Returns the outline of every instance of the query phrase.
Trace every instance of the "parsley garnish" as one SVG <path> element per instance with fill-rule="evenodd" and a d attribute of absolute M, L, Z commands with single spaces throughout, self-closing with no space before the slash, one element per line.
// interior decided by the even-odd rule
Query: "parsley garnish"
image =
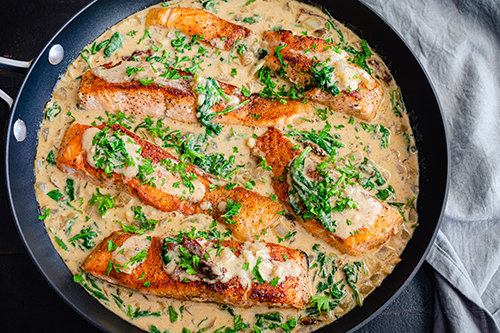
<path fill-rule="evenodd" d="M 237 222 L 231 219 L 231 218 L 239 214 L 239 211 L 242 206 L 243 205 L 236 200 L 229 199 L 227 202 L 225 215 L 220 216 L 226 218 L 226 223 L 230 224 L 234 224 Z"/>
<path fill-rule="evenodd" d="M 131 75 L 140 71 L 144 71 L 144 68 L 136 67 L 127 66 L 126 71 L 127 75 L 130 77 Z"/>
<path fill-rule="evenodd" d="M 265 283 L 266 281 L 262 276 L 260 270 L 259 265 L 262 261 L 262 257 L 258 256 L 257 261 L 253 269 L 252 268 L 252 272 L 259 284 Z"/>
<path fill-rule="evenodd" d="M 115 202 L 115 201 L 117 197 L 112 198 L 110 194 L 104 195 L 100 192 L 99 188 L 96 188 L 96 192 L 92 194 L 92 196 L 90 200 L 89 199 L 89 204 L 93 205 L 97 203 L 98 205 L 98 213 L 104 218 L 107 216 L 108 210 L 114 208 L 116 203 Z"/>

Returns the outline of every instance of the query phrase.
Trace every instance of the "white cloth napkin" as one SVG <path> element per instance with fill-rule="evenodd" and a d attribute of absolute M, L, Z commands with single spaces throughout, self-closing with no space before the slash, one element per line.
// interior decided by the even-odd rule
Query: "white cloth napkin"
<path fill-rule="evenodd" d="M 451 159 L 450 191 L 441 229 L 427 259 L 436 271 L 435 319 L 434 326 L 436 332 L 500 332 L 500 137 L 500 0 L 365 0 L 366 4 L 378 13 L 402 35 L 428 73 L 436 90 L 444 112 L 450 141 Z"/>

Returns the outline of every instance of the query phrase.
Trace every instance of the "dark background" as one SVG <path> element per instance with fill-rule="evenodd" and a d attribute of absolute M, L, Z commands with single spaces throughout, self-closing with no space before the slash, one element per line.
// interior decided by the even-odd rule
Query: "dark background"
<path fill-rule="evenodd" d="M 99 331 L 94 326 L 81 317 L 60 298 L 46 282 L 30 259 L 19 237 L 11 215 L 5 188 L 5 171 L 2 166 L 0 177 L 0 332 L 90 332 Z M 91 1 L 87 0 L 0 0 L 0 56 L 21 60 L 32 60 L 45 44 L 64 22 Z M 432 332 L 434 293 L 434 273 L 428 263 L 424 262 L 414 279 L 395 301 L 391 304 L 377 317 L 358 332 Z M 0 70 L 0 88 L 14 98 L 23 79 L 22 74 Z M 0 166 L 5 164 L 5 132 L 10 112 L 6 104 L 0 102 L 0 127 L 2 131 L 2 141 L 0 149 Z"/>

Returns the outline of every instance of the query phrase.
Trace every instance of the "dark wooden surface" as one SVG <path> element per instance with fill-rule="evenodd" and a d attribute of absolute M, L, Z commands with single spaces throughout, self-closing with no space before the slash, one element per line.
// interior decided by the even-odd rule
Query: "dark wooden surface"
<path fill-rule="evenodd" d="M 0 214 L 1 218 L 0 245 L 0 332 L 93 332 L 98 330 L 79 315 L 56 294 L 38 271 L 26 251 L 19 237 L 9 209 L 5 187 L 5 172 L 2 168 L 0 175 Z M 31 60 L 63 23 L 90 1 L 86 0 L 0 0 L 0 56 L 8 57 L 20 60 Z M 434 281 L 432 269 L 426 262 L 406 289 L 377 317 L 358 332 L 432 332 Z M 12 96 L 16 95 L 23 78 L 22 74 L 0 70 L 0 88 Z M 0 127 L 4 133 L 9 115 L 9 108 L 0 101 Z M 0 165 L 4 166 L 4 134 L 3 132 L 0 150 Z"/>

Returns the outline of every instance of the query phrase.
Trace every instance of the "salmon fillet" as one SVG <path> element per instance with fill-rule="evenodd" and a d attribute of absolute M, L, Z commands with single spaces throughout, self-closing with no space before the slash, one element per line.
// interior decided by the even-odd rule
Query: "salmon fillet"
<path fill-rule="evenodd" d="M 294 83 L 307 86 L 311 80 L 311 76 L 310 72 L 315 63 L 323 62 L 330 57 L 335 57 L 335 60 L 346 60 L 349 56 L 343 49 L 339 55 L 332 49 L 338 45 L 331 43 L 327 43 L 324 39 L 308 36 L 295 36 L 292 32 L 285 30 L 277 30 L 273 32 L 267 30 L 264 34 L 264 41 L 268 43 L 267 49 L 269 53 L 265 60 L 265 64 L 272 70 L 276 71 L 282 67 L 280 59 L 276 51 L 277 46 L 284 47 L 278 52 L 282 58 L 283 63 L 288 65 L 285 69 L 288 79 Z M 370 90 L 362 80 L 357 87 L 353 87 L 349 90 L 342 90 L 339 94 L 335 96 L 316 87 L 308 91 L 304 95 L 305 98 L 315 101 L 330 107 L 335 111 L 345 113 L 356 117 L 363 120 L 371 120 L 375 118 L 380 105 L 384 97 L 382 88 L 379 82 L 371 77 L 366 72 L 361 75 L 367 75 L 371 85 L 373 85 Z M 312 55 L 318 58 L 323 54 L 324 59 L 315 59 Z M 352 63 L 348 65 L 358 67 Z"/>
<path fill-rule="evenodd" d="M 346 238 L 340 238 L 328 230 L 318 221 L 311 219 L 301 223 L 303 227 L 319 238 L 343 252 L 353 255 L 359 255 L 386 242 L 391 236 L 397 234 L 402 221 L 402 217 L 396 209 L 372 196 L 359 185 L 355 185 L 359 191 L 363 193 L 367 200 L 374 200 L 380 203 L 382 206 L 380 213 L 375 217 L 375 222 L 368 227 L 361 228 L 357 232 Z M 258 158 L 265 157 L 267 165 L 272 166 L 273 178 L 273 187 L 277 196 L 280 201 L 291 209 L 289 205 L 289 196 L 290 184 L 286 181 L 289 173 L 288 167 L 293 159 L 301 154 L 301 151 L 292 149 L 292 143 L 285 137 L 281 131 L 275 128 L 271 128 L 257 139 L 255 144 L 252 149 L 252 154 Z M 359 206 L 367 203 L 358 202 Z M 360 216 L 362 219 L 367 217 Z"/>
<path fill-rule="evenodd" d="M 188 122 L 196 122 L 195 111 L 195 95 L 191 88 L 190 83 L 191 75 L 185 72 L 179 71 L 182 78 L 171 81 L 176 85 L 161 85 L 157 83 L 151 83 L 146 86 L 137 80 L 126 81 L 125 79 L 121 82 L 110 82 L 96 75 L 95 69 L 85 72 L 82 76 L 78 94 L 78 104 L 89 110 L 97 110 L 116 111 L 120 110 L 126 113 L 147 115 L 155 117 L 162 117 L 169 114 L 175 115 L 176 120 Z M 108 65 L 108 70 L 117 66 L 127 66 L 127 61 L 123 65 L 119 63 L 114 66 Z"/>
<path fill-rule="evenodd" d="M 248 101 L 245 105 L 230 112 L 213 118 L 213 122 L 221 124 L 234 125 L 260 126 L 264 127 L 275 126 L 281 126 L 294 124 L 300 117 L 307 117 L 311 112 L 312 108 L 298 100 L 284 99 L 285 103 L 282 103 L 275 99 L 266 98 L 260 97 L 258 93 L 251 94 L 248 98 L 243 95 L 240 89 L 232 85 L 221 82 L 217 82 L 227 95 L 236 97 L 242 102 Z M 223 100 L 212 108 L 212 112 L 221 112 L 229 106 L 227 102 Z"/>
<path fill-rule="evenodd" d="M 238 40 L 247 37 L 251 31 L 244 27 L 234 24 L 222 19 L 215 15 L 204 10 L 191 8 L 176 7 L 174 8 L 154 8 L 149 11 L 146 20 L 146 27 L 156 26 L 162 28 L 170 28 L 178 30 L 189 35 L 200 35 L 204 37 L 202 41 L 212 46 L 226 50 L 230 50 Z"/>
<path fill-rule="evenodd" d="M 96 69 L 100 73 L 107 72 L 100 68 L 87 71 L 82 77 L 78 95 L 79 105 L 90 110 L 122 111 L 128 113 L 160 117 L 166 116 L 174 120 L 191 123 L 197 123 L 196 110 L 196 94 L 192 88 L 193 74 L 177 69 L 181 79 L 156 80 L 159 83 L 151 83 L 145 86 L 138 80 L 128 79 L 125 73 L 125 68 L 131 64 L 138 67 L 137 62 L 124 62 L 114 65 L 108 63 L 107 70 L 121 71 L 123 82 L 111 82 L 104 79 L 95 74 Z M 218 124 L 260 126 L 280 126 L 293 124 L 299 117 L 307 117 L 313 109 L 299 101 L 285 99 L 286 103 L 281 103 L 276 100 L 261 97 L 255 93 L 247 97 L 242 94 L 240 88 L 221 82 L 217 82 L 227 95 L 237 98 L 242 103 L 247 103 L 232 111 L 215 117 L 211 120 Z M 220 112 L 231 106 L 223 99 L 212 107 L 211 112 Z M 147 62 L 141 66 L 150 66 Z"/>
<path fill-rule="evenodd" d="M 108 251 L 108 242 L 113 241 L 119 248 L 129 238 L 139 236 L 120 232 L 114 232 L 96 247 L 82 265 L 84 271 L 100 279 L 137 290 L 143 293 L 186 300 L 213 302 L 246 307 L 259 304 L 266 304 L 272 306 L 303 308 L 309 301 L 309 289 L 307 256 L 303 252 L 270 243 L 266 244 L 270 255 L 270 259 L 276 262 L 285 262 L 285 260 L 295 260 L 300 268 L 299 276 L 289 275 L 277 285 L 273 287 L 269 281 L 262 283 L 252 282 L 248 288 L 243 287 L 238 276 L 233 276 L 229 281 L 209 283 L 202 281 L 189 281 L 184 282 L 167 273 L 162 257 L 163 243 L 163 238 L 152 236 L 146 259 L 137 266 L 128 274 L 112 269 L 108 274 L 108 263 L 113 259 L 113 252 Z M 234 254 L 239 258 L 244 244 L 236 241 L 221 241 L 219 245 L 229 248 L 234 248 Z M 167 243 L 169 253 L 174 248 L 174 243 Z M 144 286 L 148 280 L 150 285 Z M 187 246 L 187 251 L 191 251 Z"/>
<path fill-rule="evenodd" d="M 57 166 L 63 171 L 74 175 L 78 175 L 98 185 L 104 185 L 116 184 L 126 186 L 130 192 L 135 193 L 147 204 L 166 212 L 177 211 L 187 216 L 197 213 L 202 213 L 213 216 L 218 221 L 225 224 L 232 232 L 234 237 L 241 240 L 255 239 L 255 236 L 276 223 L 283 208 L 280 204 L 268 198 L 240 187 L 236 187 L 228 190 L 223 186 L 217 186 L 211 189 L 212 178 L 200 169 L 188 164 L 185 172 L 193 173 L 204 188 L 204 196 L 197 202 L 186 200 L 181 196 L 170 194 L 148 184 L 141 184 L 142 180 L 135 177 L 127 179 L 122 174 L 110 173 L 111 177 L 107 177 L 103 170 L 92 167 L 87 160 L 87 155 L 82 144 L 82 139 L 84 132 L 93 126 L 73 123 L 68 129 L 64 137 L 56 159 Z M 158 147 L 140 138 L 120 125 L 114 124 L 111 131 L 119 131 L 131 138 L 141 147 L 141 157 L 150 160 L 152 165 L 159 165 L 162 160 L 169 160 L 174 164 L 182 163 L 177 158 Z M 226 223 L 226 218 L 222 216 L 225 212 L 225 204 L 230 199 L 241 204 L 238 214 L 230 218 L 234 223 Z M 167 180 L 167 186 L 182 180 L 176 176 L 170 176 Z M 102 129 L 106 126 L 102 125 L 98 128 Z"/>

